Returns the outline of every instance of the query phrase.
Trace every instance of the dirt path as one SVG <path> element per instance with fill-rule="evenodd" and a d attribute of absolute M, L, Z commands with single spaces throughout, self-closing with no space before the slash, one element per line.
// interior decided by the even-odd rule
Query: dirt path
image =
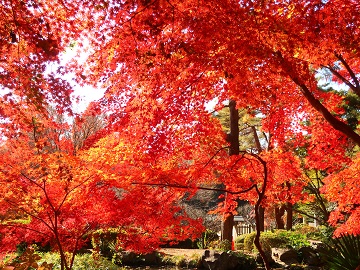
<path fill-rule="evenodd" d="M 203 255 L 204 251 L 204 249 L 186 249 L 168 248 L 163 248 L 159 251 L 162 253 L 173 256 L 183 256 L 187 258 L 191 258 L 195 254 L 200 256 Z"/>

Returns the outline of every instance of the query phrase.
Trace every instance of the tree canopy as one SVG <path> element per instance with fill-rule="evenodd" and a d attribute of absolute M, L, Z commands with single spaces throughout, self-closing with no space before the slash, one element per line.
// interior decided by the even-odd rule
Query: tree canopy
<path fill-rule="evenodd" d="M 354 0 L 302 1 L 202 0 L 62 1 L 40 1 L 5 1 L 1 3 L 0 62 L 1 105 L 0 110 L 2 136 L 0 177 L 5 196 L 1 203 L 2 214 L 10 215 L 9 206 L 23 212 L 22 217 L 41 223 L 56 235 L 54 219 L 66 214 L 68 222 L 75 222 L 82 228 L 77 235 L 81 235 L 85 228 L 104 226 L 138 225 L 134 233 L 143 228 L 149 238 L 159 228 L 156 239 L 169 234 L 166 230 L 179 214 L 176 203 L 186 186 L 192 191 L 210 183 L 224 183 L 234 202 L 240 197 L 254 202 L 254 193 L 266 185 L 262 206 L 276 202 L 295 202 L 306 199 L 301 189 L 308 183 L 301 170 L 326 170 L 323 191 L 337 206 L 329 221 L 338 228 L 336 233 L 358 233 L 359 201 L 356 196 L 358 188 L 357 166 L 360 137 L 358 132 L 359 58 L 360 4 Z M 220 110 L 228 100 L 233 100 L 248 116 L 261 118 L 261 130 L 268 140 L 266 151 L 241 153 L 229 158 L 225 150 L 228 146 L 219 121 L 209 111 L 209 103 L 216 101 L 215 110 Z M 64 74 L 72 74 L 77 84 L 105 88 L 104 97 L 89 105 L 84 115 L 75 115 L 71 109 L 73 82 L 67 81 Z M 89 136 L 75 136 L 81 125 L 96 115 L 103 115 L 107 120 Z M 121 207 L 126 200 L 148 211 L 124 220 L 132 210 L 130 206 Z M 80 54 L 62 67 L 60 60 L 71 47 Z M 109 212 L 100 217 L 94 199 Z M 156 216 L 159 209 L 165 218 L 153 220 L 148 216 Z M 186 216 L 177 225 L 192 224 Z M 65 120 L 55 119 L 50 107 Z M 115 210 L 118 220 L 107 218 Z M 266 163 L 266 180 L 264 171 L 262 162 Z M 69 117 L 78 119 L 70 124 Z M 227 211 L 235 206 L 230 202 Z M 83 138 L 75 142 L 69 138 Z M 174 188 L 171 192 L 166 186 Z"/>

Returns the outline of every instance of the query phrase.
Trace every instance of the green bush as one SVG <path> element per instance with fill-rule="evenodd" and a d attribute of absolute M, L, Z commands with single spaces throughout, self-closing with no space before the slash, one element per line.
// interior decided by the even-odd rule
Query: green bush
<path fill-rule="evenodd" d="M 247 234 L 244 234 L 237 236 L 235 240 L 235 243 L 240 243 L 244 244 L 244 241 Z"/>
<path fill-rule="evenodd" d="M 254 247 L 254 242 L 256 234 L 256 232 L 251 232 L 253 233 L 246 234 L 244 240 L 244 247 L 245 251 L 252 252 Z"/>
<path fill-rule="evenodd" d="M 75 270 L 85 270 L 83 269 L 92 270 L 100 270 L 104 269 L 111 270 L 116 270 L 120 269 L 119 266 L 118 266 L 114 264 L 109 260 L 103 257 L 99 257 L 99 259 L 95 260 L 91 254 L 80 254 L 75 256 L 74 264 L 72 269 Z M 40 254 L 41 258 L 40 262 L 46 261 L 45 262 L 53 264 L 53 269 L 55 270 L 60 269 L 60 255 L 57 253 L 53 253 L 47 252 L 49 253 L 42 253 Z"/>
<path fill-rule="evenodd" d="M 179 255 L 175 255 L 177 256 L 172 256 L 164 257 L 163 262 L 167 265 L 174 265 L 178 267 L 185 267 L 187 265 L 187 261 L 185 257 L 186 256 Z"/>
<path fill-rule="evenodd" d="M 322 236 L 318 239 L 324 243 L 326 243 L 330 240 L 328 239 L 332 239 L 335 228 L 334 227 L 326 226 L 320 226 L 321 235 Z"/>
<path fill-rule="evenodd" d="M 300 248 L 304 246 L 309 246 L 310 244 L 305 235 L 298 232 L 293 231 L 279 230 L 272 231 L 262 232 L 260 238 L 260 242 L 264 251 L 269 251 L 273 248 L 285 248 L 290 247 L 296 249 Z M 257 232 L 253 232 L 242 236 L 243 240 L 243 246 L 245 251 L 251 252 L 255 249 L 254 244 L 255 237 Z M 239 245 L 242 240 L 241 237 L 238 241 Z"/>
<path fill-rule="evenodd" d="M 321 257 L 324 258 L 330 270 L 353 270 L 360 266 L 360 236 L 348 235 L 343 235 L 339 238 L 331 239 L 329 244 L 327 250 L 321 252 Z"/>
<path fill-rule="evenodd" d="M 271 250 L 271 248 L 286 248 L 288 245 L 288 241 L 287 237 L 283 234 L 276 232 L 272 232 L 268 231 L 270 232 L 262 232 L 260 237 L 260 241 L 262 248 L 265 252 L 270 252 Z"/>
<path fill-rule="evenodd" d="M 330 237 L 331 239 L 334 229 L 333 227 L 325 226 L 321 226 L 315 227 L 304 224 L 297 224 L 293 229 L 294 231 L 299 233 L 305 235 L 308 240 L 315 240 L 323 242 L 327 242 Z"/>
<path fill-rule="evenodd" d="M 277 230 L 273 232 L 281 239 L 284 239 L 286 242 L 285 248 L 286 247 L 291 247 L 295 249 L 298 249 L 305 246 L 309 246 L 310 244 L 305 235 L 295 231 Z M 280 247 L 284 247 L 285 246 L 278 246 Z M 276 246 L 271 246 L 274 247 L 278 247 Z"/>
<path fill-rule="evenodd" d="M 238 236 L 237 236 L 235 240 L 235 249 L 238 250 L 244 250 L 244 242 L 246 235 L 247 234 L 243 234 Z"/>
<path fill-rule="evenodd" d="M 202 237 L 198 239 L 197 244 L 198 248 L 202 249 L 213 248 L 215 242 L 218 242 L 219 238 L 218 234 L 214 231 L 207 229 L 204 233 L 203 231 Z"/>
<path fill-rule="evenodd" d="M 190 258 L 186 258 L 186 257 L 182 255 L 174 256 L 164 256 L 161 261 L 163 265 L 172 265 L 178 267 L 196 268 L 198 266 L 201 259 L 201 255 L 197 254 L 193 254 Z"/>
<path fill-rule="evenodd" d="M 220 241 L 217 247 L 217 249 L 224 252 L 231 251 L 232 247 L 231 245 L 233 244 L 228 240 L 223 240 L 221 241 Z"/>
<path fill-rule="evenodd" d="M 42 262 L 46 262 L 50 263 L 54 265 L 53 269 L 60 269 L 61 261 L 59 253 L 51 252 L 48 252 L 44 253 L 39 253 L 39 254 L 41 258 L 39 261 Z"/>
<path fill-rule="evenodd" d="M 97 230 L 93 235 L 92 240 L 92 246 L 94 250 L 103 256 L 110 259 L 115 255 L 117 251 L 116 249 L 118 242 L 117 243 L 117 238 L 119 231 L 119 230 L 115 228 L 111 228 L 109 229 L 105 229 L 107 230 L 101 229 Z"/>

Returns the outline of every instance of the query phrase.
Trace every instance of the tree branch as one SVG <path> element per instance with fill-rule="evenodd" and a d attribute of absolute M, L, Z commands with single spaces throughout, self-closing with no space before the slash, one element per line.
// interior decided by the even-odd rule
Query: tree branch
<path fill-rule="evenodd" d="M 207 162 L 203 167 L 203 169 L 207 167 L 210 163 L 222 150 L 227 149 L 230 147 L 228 146 L 224 147 L 223 147 L 217 150 L 215 153 Z"/>
<path fill-rule="evenodd" d="M 336 70 L 332 67 L 328 65 L 329 66 L 321 66 L 323 67 L 329 70 L 330 70 L 331 73 L 337 77 L 347 85 L 351 90 L 359 96 L 360 96 L 360 88 L 356 86 L 355 86 L 348 80 L 343 76 Z"/>
<path fill-rule="evenodd" d="M 354 82 L 355 84 L 356 90 L 353 90 L 358 94 L 356 95 L 360 96 L 360 84 L 355 74 L 349 65 L 346 61 L 342 56 L 341 54 L 337 54 L 335 51 L 335 55 L 340 61 L 344 66 L 348 72 L 350 76 Z"/>
<path fill-rule="evenodd" d="M 256 188 L 256 184 L 255 184 L 248 188 L 244 189 L 240 191 L 233 191 L 226 189 L 218 188 L 214 188 L 199 186 L 195 186 L 195 187 L 184 185 L 176 184 L 156 183 L 147 183 L 135 182 L 130 183 L 133 185 L 134 185 L 154 186 L 155 187 L 168 187 L 172 188 L 189 189 L 195 189 L 211 191 L 215 191 L 228 193 L 234 195 L 240 194 L 248 192 L 253 189 Z"/>
<path fill-rule="evenodd" d="M 33 229 L 23 225 L 13 224 L 1 224 L 0 226 L 3 227 L 8 227 L 17 228 L 21 229 L 35 232 L 39 234 L 44 235 L 47 237 L 51 237 L 52 236 L 48 234 L 35 229 Z"/>
<path fill-rule="evenodd" d="M 321 223 L 323 221 L 320 219 L 315 216 L 315 217 L 310 215 L 305 212 L 301 211 L 302 210 L 293 209 L 293 211 L 302 215 L 313 219 Z"/>
<path fill-rule="evenodd" d="M 309 89 L 302 80 L 289 62 L 282 56 L 280 52 L 278 52 L 277 55 L 284 70 L 295 84 L 299 86 L 302 93 L 314 109 L 316 109 L 325 119 L 333 128 L 339 131 L 355 142 L 356 144 L 360 146 L 360 136 L 349 126 L 331 114 L 327 108 L 317 99 L 314 96 Z"/>
<path fill-rule="evenodd" d="M 14 206 L 21 211 L 26 214 L 35 219 L 36 219 L 42 223 L 47 227 L 49 228 L 49 230 L 53 232 L 54 231 L 53 229 L 44 219 L 37 216 L 26 210 L 17 204 L 8 199 L 4 199 L 6 203 L 7 203 L 12 206 Z"/>

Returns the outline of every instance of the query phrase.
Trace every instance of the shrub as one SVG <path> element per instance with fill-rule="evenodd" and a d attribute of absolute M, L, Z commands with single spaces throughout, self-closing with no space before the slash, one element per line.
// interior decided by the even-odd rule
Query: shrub
<path fill-rule="evenodd" d="M 39 253 L 39 254 L 41 258 L 39 261 L 42 262 L 47 262 L 53 264 L 53 269 L 60 269 L 61 261 L 59 253 L 51 252 L 47 252 L 45 253 Z"/>
<path fill-rule="evenodd" d="M 360 266 L 360 236 L 348 235 L 343 235 L 339 238 L 331 239 L 329 244 L 327 250 L 321 252 L 321 256 L 324 258 L 328 265 L 331 270 L 353 270 Z"/>
<path fill-rule="evenodd" d="M 304 224 L 296 224 L 298 225 L 294 226 L 294 231 L 305 235 L 308 240 L 317 240 L 323 242 L 327 242 L 330 237 L 331 239 L 334 229 L 333 227 L 325 226 L 321 226 L 315 227 Z"/>
<path fill-rule="evenodd" d="M 185 257 L 180 255 L 176 255 L 178 256 L 172 256 L 171 260 L 175 266 L 180 267 L 185 267 L 187 265 L 187 261 Z"/>
<path fill-rule="evenodd" d="M 270 231 L 266 232 L 262 232 L 260 238 L 260 242 L 264 251 L 271 251 L 271 248 L 285 248 L 290 247 L 296 249 L 300 248 L 304 246 L 309 246 L 310 244 L 306 238 L 306 236 L 298 232 L 282 230 L 276 230 L 273 232 Z M 245 251 L 252 252 L 255 248 L 253 243 L 257 232 L 252 232 L 252 233 L 244 235 L 244 247 Z"/>
<path fill-rule="evenodd" d="M 213 241 L 209 243 L 208 242 L 207 249 L 217 249 L 217 248 L 219 245 L 221 241 L 219 240 L 215 240 Z"/>
<path fill-rule="evenodd" d="M 34 249 L 30 247 L 25 250 L 22 254 L 14 259 L 11 263 L 8 263 L 2 267 L 4 267 L 4 269 L 35 269 L 52 270 L 54 265 L 50 263 L 50 264 L 44 261 L 41 262 L 41 257 L 40 255 L 36 253 Z"/>
<path fill-rule="evenodd" d="M 99 257 L 99 258 L 95 260 L 91 254 L 81 254 L 75 256 L 74 264 L 72 269 L 75 270 L 84 270 L 82 269 L 93 270 L 103 269 L 112 270 L 118 270 L 119 268 L 120 267 L 114 264 L 109 260 L 103 257 Z M 45 261 L 52 264 L 53 265 L 53 269 L 60 269 L 60 257 L 58 253 L 53 253 L 47 252 L 49 253 L 43 253 L 39 255 L 43 258 L 38 262 L 41 262 Z"/>
<path fill-rule="evenodd" d="M 197 267 L 199 264 L 202 258 L 202 255 L 200 254 L 192 254 L 188 262 L 188 267 L 191 268 L 197 268 Z"/>
<path fill-rule="evenodd" d="M 206 249 L 212 247 L 213 247 L 213 243 L 219 240 L 219 237 L 217 233 L 211 230 L 208 230 L 208 229 L 204 232 L 203 232 L 202 236 L 199 240 L 198 238 L 197 244 L 198 248 L 202 249 Z"/>
<path fill-rule="evenodd" d="M 2 261 L 0 263 L 0 269 L 2 269 L 6 266 L 11 264 L 18 256 L 16 253 L 7 253 L 7 254 L 2 256 Z"/>
<path fill-rule="evenodd" d="M 288 240 L 285 234 L 283 234 L 276 232 L 272 232 L 268 231 L 270 232 L 263 232 L 261 233 L 260 242 L 264 251 L 266 252 L 270 252 L 271 250 L 271 248 L 284 248 L 288 246 Z"/>
<path fill-rule="evenodd" d="M 231 245 L 233 244 L 228 240 L 223 240 L 221 241 L 220 241 L 217 247 L 217 249 L 224 252 L 231 251 L 232 247 Z"/>
<path fill-rule="evenodd" d="M 100 229 L 96 231 L 93 235 L 92 240 L 92 245 L 93 249 L 101 255 L 110 259 L 116 254 L 117 250 L 116 251 L 117 245 L 117 238 L 119 231 L 119 230 L 115 228 L 110 228 L 112 229 L 105 229 L 107 230 Z"/>
<path fill-rule="evenodd" d="M 193 254 L 190 258 L 186 258 L 186 257 L 182 255 L 172 256 L 164 256 L 162 259 L 162 264 L 167 265 L 173 265 L 177 267 L 186 267 L 195 268 L 198 266 L 199 262 L 201 259 L 201 255 L 197 254 Z"/>
<path fill-rule="evenodd" d="M 235 249 L 238 250 L 244 250 L 244 242 L 246 235 L 247 234 L 241 234 L 243 235 L 238 235 L 240 236 L 236 237 L 235 242 Z"/>
<path fill-rule="evenodd" d="M 244 242 L 244 247 L 245 251 L 252 252 L 254 247 L 254 242 L 256 234 L 256 232 L 251 232 L 253 233 L 247 234 L 245 235 Z"/>
<path fill-rule="evenodd" d="M 286 247 L 291 247 L 295 249 L 298 249 L 305 246 L 309 246 L 310 244 L 305 235 L 295 231 L 277 230 L 274 233 L 280 238 L 285 240 L 286 242 L 285 248 Z M 279 246 L 280 247 L 285 247 L 283 246 Z M 277 246 L 273 246 L 273 247 L 277 247 Z"/>

